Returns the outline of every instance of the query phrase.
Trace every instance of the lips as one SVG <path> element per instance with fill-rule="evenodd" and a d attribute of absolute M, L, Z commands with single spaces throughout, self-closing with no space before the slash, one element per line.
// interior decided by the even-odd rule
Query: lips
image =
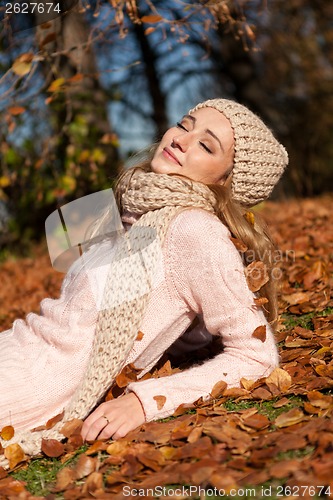
<path fill-rule="evenodd" d="M 177 157 L 175 155 L 169 148 L 165 147 L 162 152 L 163 156 L 168 159 L 177 164 L 181 166 L 181 164 Z"/>

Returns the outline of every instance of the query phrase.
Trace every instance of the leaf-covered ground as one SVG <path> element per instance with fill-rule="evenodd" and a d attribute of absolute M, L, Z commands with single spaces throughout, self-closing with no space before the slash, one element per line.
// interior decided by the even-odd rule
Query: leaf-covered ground
<path fill-rule="evenodd" d="M 333 278 L 333 238 L 332 195 L 315 199 L 265 203 L 263 208 L 281 252 L 276 254 L 277 267 L 284 272 L 280 301 L 280 319 L 277 337 L 282 365 L 269 377 L 254 384 L 244 380 L 242 389 L 227 390 L 223 383 L 214 388 L 214 399 L 206 403 L 199 402 L 192 407 L 180 409 L 177 416 L 158 422 L 148 423 L 119 441 L 82 445 L 77 425 L 65 430 L 70 437 L 64 444 L 44 443 L 44 454 L 41 458 L 27 461 L 21 456 L 9 453 L 12 469 L 9 473 L 0 468 L 0 498 L 61 498 L 70 499 L 93 498 L 215 498 L 227 496 L 234 498 L 319 498 L 333 496 L 333 302 L 331 293 Z M 38 305 L 43 296 L 57 296 L 62 276 L 51 269 L 46 251 L 38 247 L 36 257 L 22 260 L 9 260 L 0 266 L 0 318 L 2 330 L 8 328 L 13 320 L 32 310 L 38 311 Z M 168 361 L 154 375 L 163 376 L 173 371 Z M 133 372 L 129 371 L 117 379 L 121 387 Z"/>

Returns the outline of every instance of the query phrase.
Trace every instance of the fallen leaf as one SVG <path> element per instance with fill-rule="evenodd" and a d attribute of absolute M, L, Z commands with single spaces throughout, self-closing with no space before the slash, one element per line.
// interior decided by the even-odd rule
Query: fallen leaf
<path fill-rule="evenodd" d="M 62 420 L 63 416 L 64 416 L 64 412 L 61 413 L 55 416 L 48 420 L 45 426 L 46 429 L 50 429 L 54 427 L 55 424 Z"/>
<path fill-rule="evenodd" d="M 156 401 L 157 405 L 157 409 L 160 410 L 164 407 L 166 401 L 166 397 L 162 395 L 157 395 L 159 396 L 155 396 L 152 398 Z"/>
<path fill-rule="evenodd" d="M 74 469 L 76 477 L 76 479 L 81 479 L 87 476 L 92 473 L 96 469 L 97 465 L 97 459 L 95 458 L 90 457 L 84 454 L 82 454 L 79 458 L 77 463 Z"/>
<path fill-rule="evenodd" d="M 68 467 L 64 467 L 64 468 L 60 470 L 57 474 L 56 478 L 56 482 L 55 486 L 53 490 L 54 493 L 60 492 L 67 489 L 68 486 L 72 484 L 76 479 L 76 474 L 74 470 Z"/>
<path fill-rule="evenodd" d="M 264 285 L 269 281 L 268 271 L 266 265 L 261 261 L 254 261 L 249 264 L 245 269 L 245 274 L 246 278 L 249 288 L 252 292 L 256 292 Z"/>
<path fill-rule="evenodd" d="M 256 305 L 261 306 L 267 303 L 268 303 L 268 299 L 265 297 L 257 297 L 253 299 L 255 300 L 254 301 Z"/>
<path fill-rule="evenodd" d="M 104 490 L 103 485 L 103 475 L 99 472 L 92 472 L 87 478 L 84 484 L 82 489 L 82 493 L 85 495 L 89 494 L 93 496 L 95 496 L 97 492 L 101 492 L 101 494 Z"/>
<path fill-rule="evenodd" d="M 14 444 L 8 445 L 4 450 L 4 454 L 7 459 L 9 462 L 9 468 L 12 469 L 21 462 L 26 461 L 27 457 L 22 449 L 19 444 L 15 443 Z"/>
<path fill-rule="evenodd" d="M 10 426 L 7 426 L 3 427 L 0 433 L 0 436 L 3 440 L 8 441 L 14 437 L 15 432 L 13 427 L 9 425 Z"/>
<path fill-rule="evenodd" d="M 64 444 L 54 439 L 42 439 L 41 449 L 42 451 L 46 456 L 56 458 L 60 456 L 64 453 Z"/>
<path fill-rule="evenodd" d="M 144 335 L 142 331 L 139 331 L 137 335 L 136 340 L 138 341 L 142 340 L 142 339 Z"/>
<path fill-rule="evenodd" d="M 252 337 L 257 339 L 261 341 L 261 342 L 265 342 L 266 338 L 266 325 L 261 325 L 257 327 L 252 334 Z"/>
<path fill-rule="evenodd" d="M 266 383 L 274 384 L 281 392 L 285 392 L 286 391 L 290 388 L 292 381 L 291 377 L 288 372 L 281 368 L 278 367 L 274 369 L 274 371 L 267 377 L 266 378 Z"/>
<path fill-rule="evenodd" d="M 84 422 L 80 419 L 76 418 L 66 422 L 63 426 L 60 431 L 65 437 L 69 438 L 73 435 L 79 434 L 81 430 L 83 423 Z"/>
<path fill-rule="evenodd" d="M 301 422 L 306 419 L 305 415 L 304 414 L 301 410 L 297 408 L 293 408 L 293 409 L 285 413 L 283 413 L 276 418 L 274 423 L 279 428 L 291 426 Z"/>
<path fill-rule="evenodd" d="M 230 239 L 239 252 L 243 253 L 247 251 L 248 249 L 248 248 L 244 243 L 243 241 L 237 238 L 231 237 L 230 238 Z"/>
<path fill-rule="evenodd" d="M 8 477 L 0 480 L 0 498 L 4 499 L 11 498 L 9 499 L 22 498 L 28 498 L 28 493 L 23 482 L 15 479 L 11 477 Z"/>
<path fill-rule="evenodd" d="M 227 383 L 224 381 L 218 381 L 213 387 L 210 393 L 211 397 L 215 399 L 219 396 L 223 394 L 224 391 L 227 387 Z"/>

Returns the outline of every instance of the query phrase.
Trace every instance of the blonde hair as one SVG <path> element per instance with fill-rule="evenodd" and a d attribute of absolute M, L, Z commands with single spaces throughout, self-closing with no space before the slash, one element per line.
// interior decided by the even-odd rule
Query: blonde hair
<path fill-rule="evenodd" d="M 266 224 L 259 215 L 250 212 L 232 199 L 231 189 L 232 171 L 228 176 L 224 185 L 216 184 L 209 184 L 205 185 L 215 194 L 216 202 L 215 213 L 222 223 L 226 225 L 230 231 L 233 238 L 242 242 L 245 247 L 241 252 L 245 267 L 255 261 L 260 261 L 264 263 L 270 280 L 258 290 L 258 296 L 264 298 L 263 305 L 264 312 L 273 329 L 276 329 L 278 316 L 277 295 L 277 283 L 273 276 L 273 259 L 276 248 L 269 234 L 268 229 Z M 123 169 L 118 178 L 114 188 L 115 198 L 121 215 L 123 211 L 121 196 L 128 185 L 133 174 L 138 170 L 146 172 L 151 172 L 151 161 L 159 144 L 154 144 L 152 147 L 140 153 L 139 157 L 140 161 L 133 166 Z M 187 177 L 183 175 L 186 179 L 191 180 Z M 121 183 L 122 189 L 119 188 Z"/>

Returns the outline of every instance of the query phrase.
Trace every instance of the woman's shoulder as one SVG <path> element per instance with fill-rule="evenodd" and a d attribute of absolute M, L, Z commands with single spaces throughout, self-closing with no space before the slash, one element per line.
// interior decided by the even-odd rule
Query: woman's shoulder
<path fill-rule="evenodd" d="M 169 235 L 172 237 L 183 237 L 187 239 L 197 240 L 203 238 L 207 239 L 219 237 L 226 238 L 229 240 L 231 235 L 229 230 L 216 215 L 203 209 L 197 208 L 188 208 L 190 209 L 185 209 L 179 212 L 172 220 L 169 227 Z"/>

